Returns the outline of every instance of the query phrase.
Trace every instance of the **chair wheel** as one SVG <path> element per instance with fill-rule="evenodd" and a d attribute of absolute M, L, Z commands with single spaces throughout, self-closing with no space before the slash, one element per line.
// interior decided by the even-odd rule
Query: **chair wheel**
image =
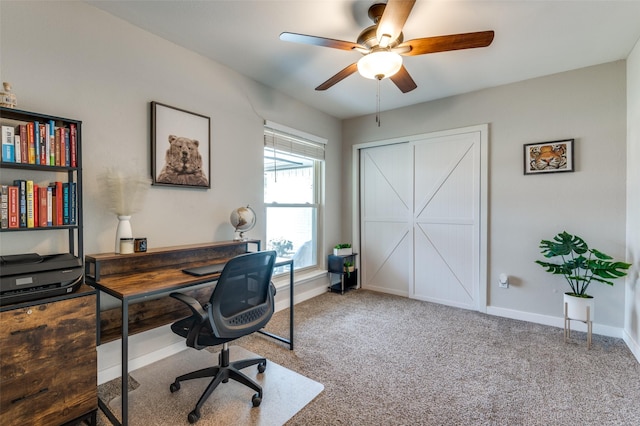
<path fill-rule="evenodd" d="M 170 385 L 170 392 L 173 393 L 179 390 L 180 390 L 180 384 L 179 382 L 175 382 L 171 384 Z"/>
<path fill-rule="evenodd" d="M 260 393 L 257 393 L 253 395 L 252 400 L 253 407 L 258 407 L 261 403 L 262 399 L 259 394 Z"/>
<path fill-rule="evenodd" d="M 199 420 L 200 416 L 195 410 L 188 414 L 188 420 L 191 424 L 195 423 Z"/>
<path fill-rule="evenodd" d="M 257 368 L 259 373 L 263 373 L 266 369 L 266 361 L 259 363 Z"/>

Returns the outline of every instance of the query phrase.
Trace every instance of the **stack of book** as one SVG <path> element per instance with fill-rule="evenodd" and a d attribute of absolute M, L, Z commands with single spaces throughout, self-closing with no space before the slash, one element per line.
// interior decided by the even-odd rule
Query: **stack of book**
<path fill-rule="evenodd" d="M 52 182 L 48 184 L 37 184 L 30 180 L 14 180 L 13 185 L 1 185 L 0 190 L 1 200 L 0 207 L 1 219 L 0 224 L 2 229 L 51 227 L 73 225 L 77 225 L 77 208 L 76 204 L 77 196 L 76 182 Z"/>
<path fill-rule="evenodd" d="M 20 124 L 14 127 L 2 125 L 2 161 L 6 163 L 14 163 L 69 167 L 77 167 L 77 129 L 75 123 L 70 123 L 69 127 L 59 126 L 52 120 L 45 123 L 36 121 Z"/>

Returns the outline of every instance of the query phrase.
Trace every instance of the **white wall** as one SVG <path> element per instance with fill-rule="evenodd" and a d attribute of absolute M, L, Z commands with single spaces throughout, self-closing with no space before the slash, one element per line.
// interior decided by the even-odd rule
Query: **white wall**
<path fill-rule="evenodd" d="M 264 241 L 263 170 L 263 120 L 268 119 L 327 139 L 326 167 L 325 228 L 322 237 L 328 247 L 321 252 L 328 253 L 340 236 L 341 122 L 190 51 L 168 42 L 82 2 L 1 2 L 0 7 L 0 81 L 11 81 L 20 109 L 83 120 L 84 230 L 85 253 L 113 252 L 117 220 L 115 215 L 107 212 L 104 203 L 104 187 L 97 179 L 108 167 L 150 175 L 150 101 L 156 101 L 211 117 L 211 190 L 150 187 L 143 209 L 131 219 L 134 235 L 148 238 L 149 247 L 156 247 L 232 239 L 234 235 L 228 216 L 234 207 L 250 204 L 259 214 L 258 226 L 247 235 Z M 46 250 L 46 244 L 37 244 L 43 233 L 2 233 L 2 254 Z M 303 284 L 296 294 L 322 286 L 325 292 L 326 277 L 322 274 L 317 280 Z M 286 296 L 288 291 L 279 291 L 278 297 Z"/>
<path fill-rule="evenodd" d="M 627 255 L 627 262 L 634 264 L 626 282 L 624 336 L 625 340 L 638 360 L 640 361 L 640 229 L 640 169 L 638 165 L 640 161 L 640 39 L 627 60 L 627 124 L 628 128 L 627 139 Z"/>
<path fill-rule="evenodd" d="M 372 115 L 344 121 L 343 174 L 351 176 L 351 144 L 361 143 L 485 123 L 489 123 L 489 163 L 488 312 L 546 323 L 562 324 L 562 293 L 569 290 L 560 277 L 551 276 L 533 262 L 540 257 L 538 246 L 541 239 L 548 239 L 563 230 L 583 236 L 592 246 L 621 260 L 625 257 L 626 136 L 625 61 L 606 64 L 461 95 L 402 109 L 382 113 L 382 126 L 378 129 Z M 575 137 L 575 172 L 523 176 L 523 144 Z M 624 281 L 620 280 L 612 289 L 595 283 L 588 291 L 597 298 L 594 331 L 621 336 L 624 319 Z M 511 276 L 509 289 L 499 289 L 497 276 L 503 272 Z M 345 202 L 344 223 L 351 224 L 350 204 Z M 343 200 L 351 200 L 350 192 Z M 351 229 L 343 228 L 346 236 Z"/>

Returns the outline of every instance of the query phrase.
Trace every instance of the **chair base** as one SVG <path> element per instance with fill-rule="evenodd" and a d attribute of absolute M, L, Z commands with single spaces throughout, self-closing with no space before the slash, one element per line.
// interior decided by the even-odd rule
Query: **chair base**
<path fill-rule="evenodd" d="M 252 403 L 254 407 L 260 406 L 263 394 L 262 387 L 239 370 L 257 364 L 259 373 L 265 372 L 267 359 L 261 358 L 244 359 L 229 363 L 229 352 L 228 343 L 224 343 L 221 351 L 219 355 L 219 365 L 202 369 L 177 377 L 174 382 L 170 385 L 170 391 L 173 393 L 180 389 L 180 382 L 182 381 L 200 378 L 213 377 L 213 378 L 198 401 L 193 411 L 189 413 L 188 420 L 191 424 L 198 421 L 200 417 L 200 410 L 202 406 L 220 383 L 226 383 L 231 379 L 240 383 L 258 392 L 252 396 Z"/>

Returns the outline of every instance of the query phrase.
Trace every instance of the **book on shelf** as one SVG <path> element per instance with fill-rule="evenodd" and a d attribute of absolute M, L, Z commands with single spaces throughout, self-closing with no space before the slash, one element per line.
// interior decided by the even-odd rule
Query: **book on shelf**
<path fill-rule="evenodd" d="M 33 184 L 33 180 L 26 180 L 26 214 L 27 228 L 31 228 L 35 227 L 34 216 L 34 201 Z"/>
<path fill-rule="evenodd" d="M 1 185 L 0 188 L 0 227 L 4 229 L 8 228 L 9 224 L 8 215 L 8 185 Z"/>
<path fill-rule="evenodd" d="M 70 167 L 77 167 L 77 128 L 75 123 L 70 123 Z"/>
<path fill-rule="evenodd" d="M 27 127 L 25 124 L 21 124 L 15 127 L 15 131 L 16 135 L 20 134 L 20 151 L 21 163 L 28 163 L 28 144 Z"/>
<path fill-rule="evenodd" d="M 53 193 L 53 189 L 50 185 L 46 188 L 47 190 L 47 210 L 46 214 L 47 220 L 47 226 L 53 226 L 53 199 L 52 195 Z"/>
<path fill-rule="evenodd" d="M 62 212 L 63 220 L 62 224 L 64 225 L 68 225 L 70 224 L 69 220 L 70 216 L 69 209 L 69 183 L 65 181 L 62 185 L 63 191 L 63 205 Z"/>
<path fill-rule="evenodd" d="M 39 227 L 45 227 L 49 226 L 48 223 L 48 187 L 44 186 L 40 186 L 38 189 L 38 223 L 37 221 Z"/>
<path fill-rule="evenodd" d="M 20 228 L 27 228 L 26 205 L 26 180 L 19 179 L 14 181 L 14 185 L 18 187 L 18 223 Z"/>
<path fill-rule="evenodd" d="M 8 187 L 8 198 L 9 202 L 8 209 L 9 228 L 12 229 L 19 228 L 19 190 L 17 186 L 12 185 Z"/>
<path fill-rule="evenodd" d="M 34 125 L 33 121 L 26 124 L 27 130 L 27 137 L 28 155 L 28 159 L 27 164 L 35 164 L 36 156 L 35 140 Z"/>
<path fill-rule="evenodd" d="M 54 156 L 55 160 L 53 164 L 52 165 L 60 166 L 61 140 L 63 138 L 62 133 L 62 128 L 58 127 L 55 130 L 54 151 Z"/>
<path fill-rule="evenodd" d="M 49 158 L 48 165 L 55 165 L 55 122 L 51 119 L 48 124 L 49 140 L 47 147 L 47 151 Z"/>
<path fill-rule="evenodd" d="M 14 148 L 15 162 L 18 163 L 22 163 L 21 146 L 21 136 L 17 133 L 18 132 L 14 133 Z"/>
<path fill-rule="evenodd" d="M 69 221 L 70 225 L 77 225 L 77 182 L 69 182 Z"/>
<path fill-rule="evenodd" d="M 2 162 L 15 163 L 15 151 L 14 132 L 14 128 L 10 126 L 4 126 L 4 124 L 1 128 L 2 146 Z"/>
<path fill-rule="evenodd" d="M 35 156 L 35 164 L 39 165 L 40 163 L 40 146 L 41 142 L 40 133 L 40 124 L 37 120 L 33 122 L 34 132 Z"/>

